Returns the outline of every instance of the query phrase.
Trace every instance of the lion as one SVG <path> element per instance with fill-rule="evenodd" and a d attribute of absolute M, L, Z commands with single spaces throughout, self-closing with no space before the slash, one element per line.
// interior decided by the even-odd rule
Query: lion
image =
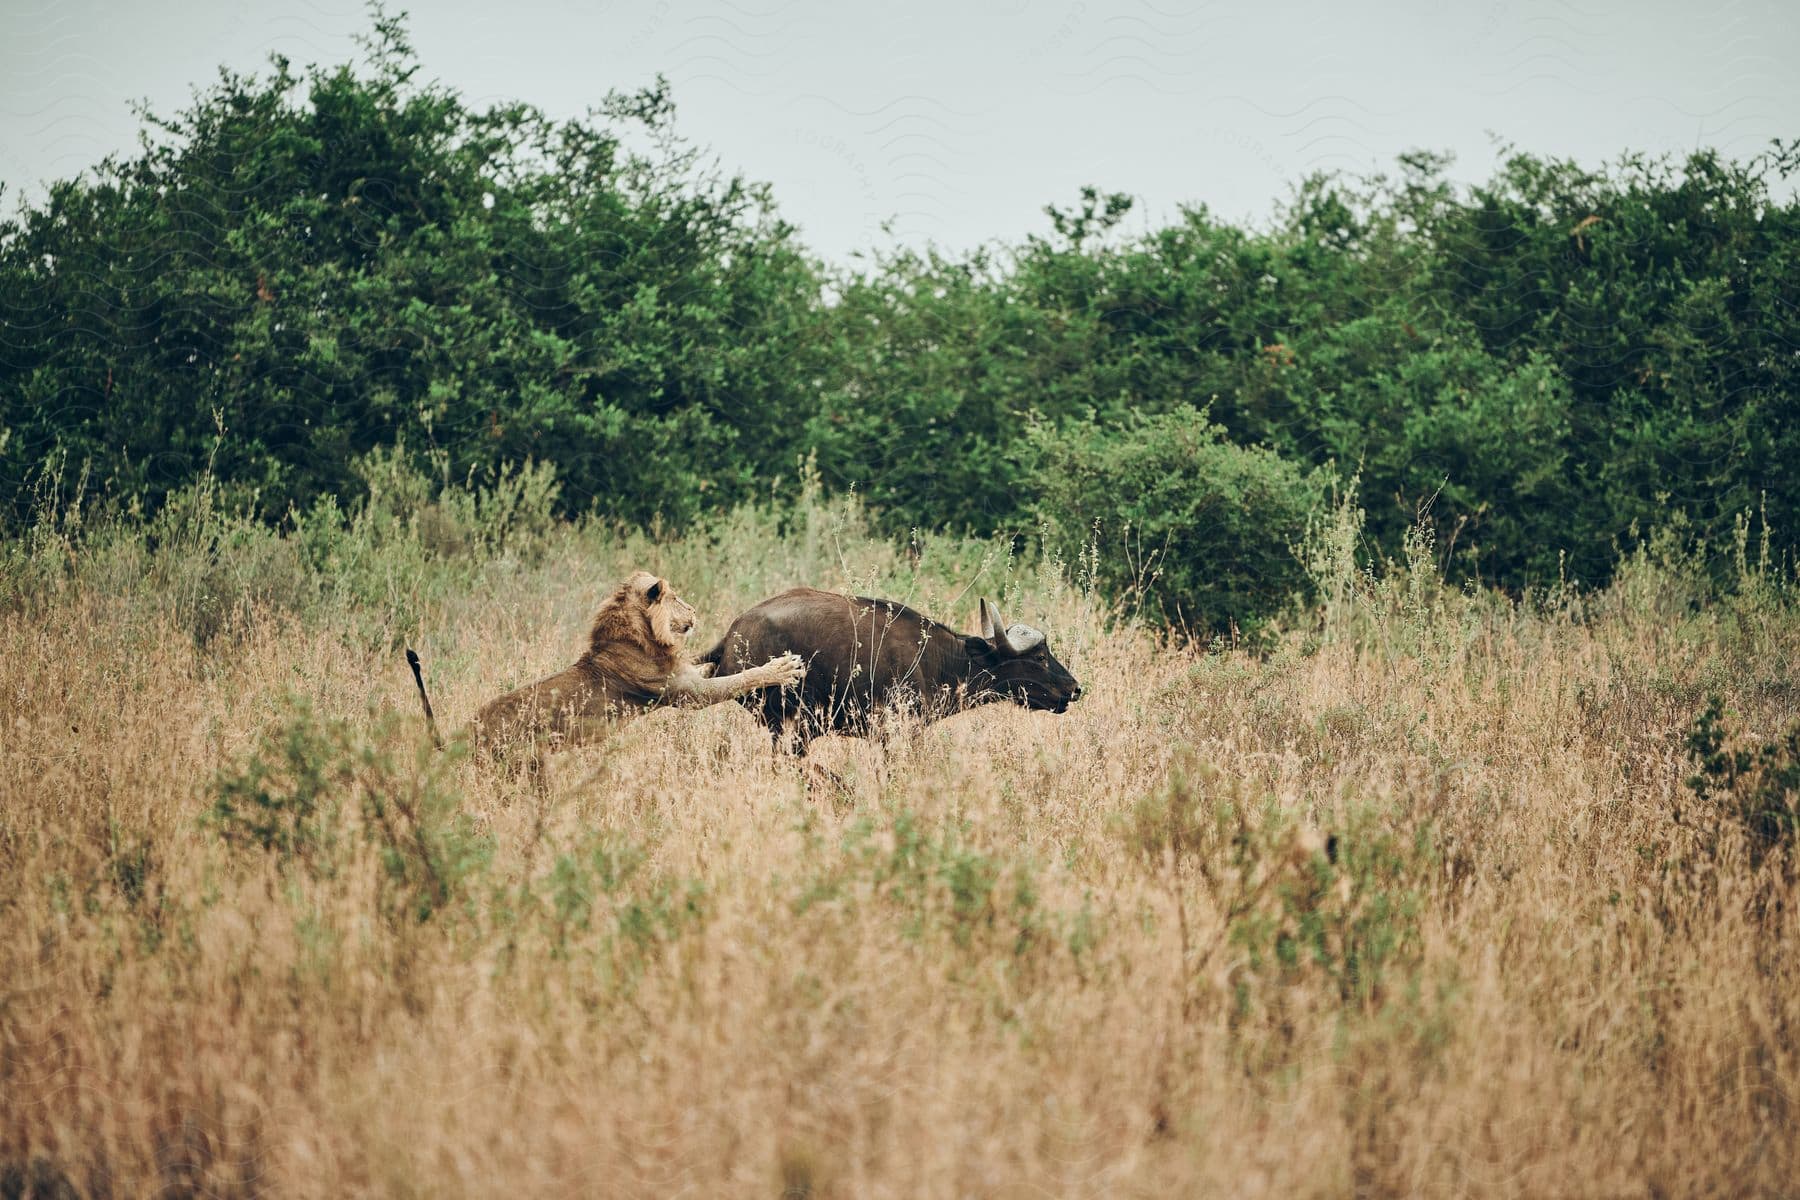
<path fill-rule="evenodd" d="M 491 701 L 478 711 L 469 730 L 476 753 L 491 760 L 520 760 L 533 775 L 541 773 L 544 752 L 591 743 L 603 737 L 620 722 L 660 706 L 702 707 L 734 699 L 760 689 L 796 685 L 806 673 L 801 657 L 788 652 L 735 674 L 713 678 L 714 663 L 694 663 L 685 653 L 686 639 L 696 623 L 696 612 L 660 577 L 639 569 L 607 597 L 595 617 L 586 649 L 571 667 Z M 406 651 L 434 744 L 443 746 L 415 651 Z"/>

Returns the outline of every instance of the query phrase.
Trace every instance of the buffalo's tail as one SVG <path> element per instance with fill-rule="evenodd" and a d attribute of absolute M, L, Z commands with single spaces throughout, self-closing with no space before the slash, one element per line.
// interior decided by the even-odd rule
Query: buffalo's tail
<path fill-rule="evenodd" d="M 716 668 L 722 665 L 727 643 L 722 637 L 713 647 L 693 660 L 696 665 L 710 663 Z"/>
<path fill-rule="evenodd" d="M 444 742 L 435 720 L 433 710 L 423 681 L 420 660 L 415 651 L 408 648 L 405 653 L 422 702 L 424 713 L 434 746 L 440 751 L 444 749 Z"/>

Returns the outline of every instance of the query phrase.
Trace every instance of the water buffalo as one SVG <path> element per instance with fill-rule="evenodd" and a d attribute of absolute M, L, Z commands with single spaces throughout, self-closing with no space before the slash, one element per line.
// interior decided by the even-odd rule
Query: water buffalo
<path fill-rule="evenodd" d="M 1050 652 L 1043 632 L 1019 623 L 1007 628 L 996 607 L 980 600 L 981 636 L 965 636 L 897 602 L 798 588 L 765 600 L 736 618 L 718 644 L 697 661 L 713 663 L 721 675 L 790 651 L 799 654 L 808 666 L 799 688 L 772 689 L 739 700 L 762 720 L 780 746 L 791 733 L 801 754 L 811 739 L 829 732 L 865 735 L 877 708 L 912 705 L 930 721 L 991 701 L 1010 700 L 1031 708 L 1061 713 L 1081 694 L 1078 682 Z"/>

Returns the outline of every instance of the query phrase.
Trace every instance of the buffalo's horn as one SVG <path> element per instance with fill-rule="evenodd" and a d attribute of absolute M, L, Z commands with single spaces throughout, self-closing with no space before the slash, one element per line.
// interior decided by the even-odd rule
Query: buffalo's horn
<path fill-rule="evenodd" d="M 1007 629 L 1004 635 L 1005 644 L 1014 654 L 1022 654 L 1031 650 L 1044 643 L 1046 639 L 1044 632 L 1025 624 L 1019 623 Z"/>
<path fill-rule="evenodd" d="M 991 641 L 998 641 L 1004 637 L 1004 622 L 997 608 L 983 597 L 979 602 L 981 633 L 982 637 Z"/>
<path fill-rule="evenodd" d="M 989 605 L 984 603 L 984 620 L 991 623 L 989 632 L 984 635 L 1002 652 L 1009 655 L 1017 655 L 1025 651 L 1030 646 L 1017 644 L 1012 636 L 1013 630 L 1008 629 L 997 606 Z M 1016 625 L 1013 629 L 1025 628 Z"/>

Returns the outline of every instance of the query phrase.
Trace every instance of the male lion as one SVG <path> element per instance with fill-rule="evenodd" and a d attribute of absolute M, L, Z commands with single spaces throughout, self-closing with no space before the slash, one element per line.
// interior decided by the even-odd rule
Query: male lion
<path fill-rule="evenodd" d="M 489 702 L 477 714 L 470 727 L 476 752 L 493 759 L 519 758 L 534 775 L 541 771 L 543 752 L 597 741 L 615 724 L 659 705 L 705 706 L 740 697 L 755 690 L 799 683 L 806 670 L 799 655 L 779 653 L 764 664 L 725 677 L 711 678 L 714 664 L 694 664 L 683 651 L 695 621 L 694 609 L 674 594 L 665 579 L 637 570 L 604 601 L 595 617 L 587 649 L 570 668 Z M 410 648 L 407 653 L 435 744 L 443 745 L 425 688 L 417 655 Z"/>

